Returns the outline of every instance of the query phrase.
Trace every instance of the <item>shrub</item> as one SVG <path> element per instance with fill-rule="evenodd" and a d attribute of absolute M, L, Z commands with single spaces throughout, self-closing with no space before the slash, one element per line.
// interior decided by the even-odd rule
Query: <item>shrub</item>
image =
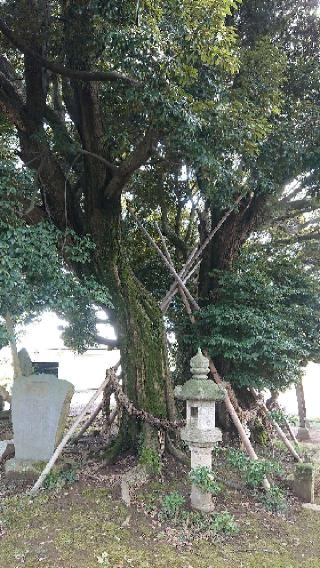
<path fill-rule="evenodd" d="M 198 468 L 193 468 L 189 474 L 189 477 L 192 483 L 198 487 L 201 491 L 205 492 L 209 492 L 213 494 L 213 495 L 217 495 L 221 490 L 221 486 L 216 482 L 214 474 L 208 467 L 196 467 Z"/>
<path fill-rule="evenodd" d="M 59 471 L 51 471 L 47 476 L 43 484 L 45 489 L 51 490 L 56 488 L 58 489 L 64 487 L 64 486 L 73 484 L 76 480 L 76 474 L 75 470 L 71 469 Z"/>
<path fill-rule="evenodd" d="M 172 492 L 164 497 L 162 501 L 162 516 L 168 519 L 176 519 L 181 511 L 181 509 L 185 503 L 185 498 L 178 492 Z"/>
<path fill-rule="evenodd" d="M 287 508 L 287 502 L 286 497 L 282 490 L 277 486 L 272 486 L 269 491 L 266 491 L 261 497 L 261 501 L 265 506 L 269 510 L 273 512 L 284 512 Z"/>

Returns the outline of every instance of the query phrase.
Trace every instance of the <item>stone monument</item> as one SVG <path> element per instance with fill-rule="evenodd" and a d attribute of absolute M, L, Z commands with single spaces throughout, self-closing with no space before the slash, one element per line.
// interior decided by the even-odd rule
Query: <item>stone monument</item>
<path fill-rule="evenodd" d="M 15 451 L 15 458 L 5 463 L 6 475 L 16 477 L 20 475 L 32 477 L 37 476 L 39 472 L 39 462 L 47 462 L 52 455 L 57 445 L 61 441 L 67 418 L 71 401 L 74 391 L 74 386 L 68 381 L 60 380 L 54 375 L 38 374 L 27 376 L 22 376 L 15 379 L 12 390 L 12 399 L 11 404 Z"/>
<path fill-rule="evenodd" d="M 199 347 L 197 354 L 190 360 L 190 367 L 192 378 L 183 385 L 180 385 L 175 388 L 175 395 L 178 399 L 186 401 L 186 426 L 181 431 L 181 437 L 189 446 L 191 453 L 191 468 L 205 467 L 212 470 L 212 450 L 216 442 L 221 441 L 222 437 L 221 431 L 215 427 L 215 401 L 225 399 L 226 392 L 224 388 L 219 386 L 211 380 L 208 379 L 209 367 L 209 360 L 204 357 Z M 194 509 L 205 512 L 209 512 L 213 510 L 214 506 L 211 493 L 201 491 L 197 486 L 193 484 L 191 494 L 191 504 Z"/>
<path fill-rule="evenodd" d="M 315 469 L 313 463 L 298 463 L 296 465 L 294 478 L 293 491 L 295 495 L 305 503 L 314 503 L 314 496 L 315 474 Z"/>

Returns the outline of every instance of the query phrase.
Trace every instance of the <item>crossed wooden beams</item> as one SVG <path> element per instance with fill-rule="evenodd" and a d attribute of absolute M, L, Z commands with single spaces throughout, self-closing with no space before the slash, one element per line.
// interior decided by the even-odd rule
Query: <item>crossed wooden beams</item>
<path fill-rule="evenodd" d="M 186 284 L 199 265 L 204 251 L 214 236 L 232 212 L 240 203 L 244 196 L 240 195 L 236 200 L 232 206 L 225 214 L 199 247 L 194 248 L 185 264 L 179 273 L 176 271 L 164 237 L 157 223 L 155 225 L 162 244 L 163 251 L 159 246 L 136 215 L 132 207 L 128 206 L 129 211 L 148 240 L 158 253 L 164 263 L 175 279 L 166 295 L 160 304 L 161 312 L 165 313 L 176 293 L 179 292 L 188 315 L 192 323 L 196 323 L 194 314 L 201 309 L 197 301 L 192 295 L 186 286 Z M 225 399 L 226 407 L 237 430 L 242 443 L 250 459 L 258 461 L 258 457 L 243 426 L 227 392 Z M 296 460 L 302 462 L 301 458 L 277 422 L 269 416 L 268 410 L 264 404 L 263 400 L 253 388 L 250 388 L 252 394 L 263 412 L 291 453 Z M 218 384 L 222 384 L 222 380 L 214 364 L 213 360 L 209 357 L 209 367 L 214 380 Z M 270 489 L 270 482 L 265 477 L 263 484 L 266 490 Z M 231 391 L 233 399 L 236 400 L 235 394 L 232 390 L 230 385 L 228 385 L 229 392 Z M 296 440 L 291 430 L 288 431 L 296 444 Z"/>
<path fill-rule="evenodd" d="M 240 203 L 244 196 L 239 196 L 231 207 L 212 230 L 200 246 L 194 248 L 182 270 L 178 273 L 175 268 L 164 237 L 158 225 L 156 226 L 163 248 L 161 249 L 137 217 L 133 209 L 128 206 L 129 211 L 148 240 L 157 251 L 166 266 L 174 277 L 174 281 L 160 305 L 162 313 L 166 312 L 176 293 L 180 293 L 183 303 L 192 323 L 196 323 L 194 313 L 200 310 L 200 306 L 185 285 L 200 264 L 203 253 L 214 236 L 232 212 Z M 84 418 L 87 411 L 107 386 L 120 364 L 120 361 L 115 367 L 108 370 L 105 380 L 90 400 L 67 432 L 29 493 L 34 496 L 39 490 L 48 474 L 57 460 L 63 449 L 73 435 Z M 225 399 L 226 407 L 235 426 L 246 452 L 251 459 L 257 461 L 258 457 L 242 424 L 227 392 Z M 293 456 L 298 462 L 303 461 L 278 424 L 269 414 L 263 400 L 254 389 L 250 389 L 257 402 L 260 406 L 266 417 L 272 425 Z M 93 412 L 74 440 L 79 438 L 93 421 L 102 409 L 102 402 Z M 208 363 L 214 380 L 219 384 L 223 382 L 211 358 Z M 269 490 L 270 484 L 266 476 L 263 481 L 264 489 Z M 234 400 L 237 398 L 228 384 L 229 393 L 230 391 Z M 296 443 L 295 435 L 289 430 L 292 439 Z M 110 422 L 115 418 L 116 410 L 110 418 Z"/>

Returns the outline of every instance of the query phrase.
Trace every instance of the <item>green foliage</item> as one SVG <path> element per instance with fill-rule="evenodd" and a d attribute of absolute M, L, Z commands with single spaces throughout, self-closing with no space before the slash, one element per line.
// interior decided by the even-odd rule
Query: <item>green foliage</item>
<path fill-rule="evenodd" d="M 82 268 L 88 263 L 95 246 L 89 237 L 85 236 L 81 238 L 69 229 L 63 232 L 54 227 L 52 223 L 45 221 L 32 225 L 27 224 L 22 214 L 23 205 L 19 205 L 22 199 L 30 199 L 37 190 L 31 175 L 18 168 L 11 159 L 0 162 L 0 170 L 3 175 L 0 180 L 0 344 L 5 345 L 8 340 L 7 331 L 1 321 L 9 312 L 15 325 L 29 322 L 45 310 L 53 310 L 70 323 L 65 333 L 65 343 L 80 352 L 96 342 L 96 321 L 94 305 L 111 306 L 110 297 L 105 288 L 100 286 L 92 276 L 83 276 L 80 281 L 68 268 L 65 259 L 72 264 Z M 21 216 L 17 215 L 17 206 L 21 207 Z"/>
<path fill-rule="evenodd" d="M 271 475 L 275 475 L 279 476 L 282 472 L 282 469 L 279 463 L 266 460 L 252 460 L 241 451 L 231 448 L 226 453 L 227 462 L 233 467 L 244 474 L 247 485 L 254 489 L 261 488 L 264 477 Z"/>
<path fill-rule="evenodd" d="M 181 538 L 183 541 L 210 535 L 222 534 L 231 535 L 235 534 L 239 531 L 234 518 L 228 511 L 218 512 L 211 514 L 202 513 L 195 511 L 187 511 L 184 509 L 185 499 L 179 492 L 174 492 L 165 496 L 162 500 L 162 504 L 160 514 L 160 519 L 171 521 L 181 529 Z"/>
<path fill-rule="evenodd" d="M 139 463 L 144 466 L 152 473 L 161 474 L 162 464 L 161 459 L 159 454 L 156 450 L 149 447 L 143 446 L 139 453 Z"/>
<path fill-rule="evenodd" d="M 185 499 L 179 492 L 173 492 L 163 497 L 162 501 L 161 516 L 168 519 L 176 519 L 181 512 L 181 510 L 185 503 Z"/>
<path fill-rule="evenodd" d="M 66 486 L 74 484 L 77 479 L 75 469 L 67 469 L 59 471 L 52 470 L 47 476 L 45 480 L 43 485 L 45 489 L 49 490 L 58 489 L 58 490 L 63 488 Z"/>
<path fill-rule="evenodd" d="M 235 534 L 239 531 L 234 519 L 234 516 L 227 511 L 224 511 L 219 513 L 215 513 L 211 522 L 210 528 L 216 533 L 223 533 L 229 535 Z"/>
<path fill-rule="evenodd" d="M 221 486 L 216 482 L 214 473 L 207 467 L 202 467 L 200 466 L 192 469 L 189 474 L 189 478 L 192 483 L 198 487 L 201 491 L 206 492 L 212 493 L 214 496 L 221 492 Z"/>
<path fill-rule="evenodd" d="M 262 503 L 263 503 L 267 510 L 278 513 L 282 513 L 286 511 L 288 505 L 286 499 L 285 495 L 281 489 L 278 486 L 274 485 L 269 490 L 260 495 L 260 499 Z"/>
<path fill-rule="evenodd" d="M 318 360 L 320 329 L 319 323 L 320 305 L 320 287 L 317 273 L 308 271 L 300 258 L 285 250 L 269 250 L 263 246 L 253 244 L 247 246 L 232 270 L 228 272 L 219 271 L 215 274 L 218 284 L 218 296 L 215 302 L 202 309 L 197 320 L 197 333 L 186 323 L 185 342 L 192 344 L 196 349 L 200 335 L 203 347 L 208 347 L 213 359 L 222 357 L 226 363 L 225 378 L 237 386 L 254 386 L 260 389 L 268 387 L 282 390 L 290 384 L 298 380 L 308 360 Z"/>

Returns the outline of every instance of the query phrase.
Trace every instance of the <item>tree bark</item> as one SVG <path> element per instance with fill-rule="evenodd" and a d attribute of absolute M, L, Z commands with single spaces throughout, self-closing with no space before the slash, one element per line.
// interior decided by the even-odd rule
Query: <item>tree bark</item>
<path fill-rule="evenodd" d="M 97 279 L 110 291 L 115 313 L 116 331 L 120 340 L 122 376 L 123 389 L 134 405 L 160 418 L 172 417 L 173 396 L 170 384 L 163 319 L 157 303 L 135 277 L 128 263 L 121 236 L 121 208 L 120 197 L 108 199 L 108 206 L 104 211 L 100 208 L 94 210 L 90 222 L 90 228 L 96 247 L 93 260 Z M 118 436 L 105 455 L 108 460 L 113 461 L 119 453 L 128 449 L 135 449 L 142 443 L 150 444 L 150 434 L 143 425 L 123 411 Z"/>

